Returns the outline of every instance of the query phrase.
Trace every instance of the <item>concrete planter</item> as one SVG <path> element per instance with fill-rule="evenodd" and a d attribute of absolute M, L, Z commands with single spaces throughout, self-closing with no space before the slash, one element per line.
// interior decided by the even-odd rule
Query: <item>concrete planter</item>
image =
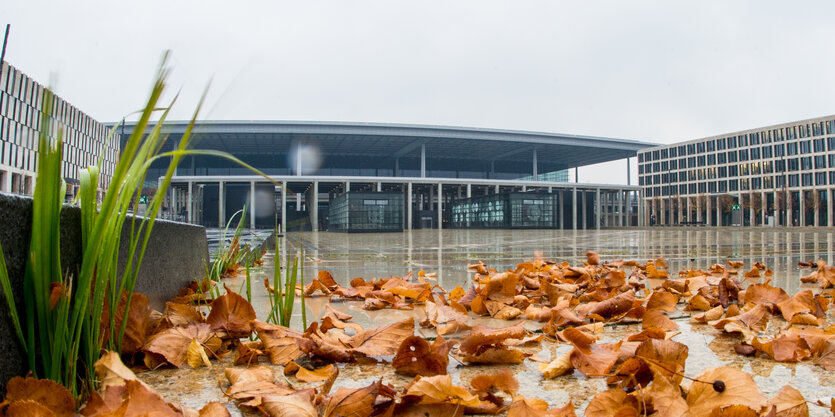
<path fill-rule="evenodd" d="M 168 221 L 156 220 L 134 290 L 148 296 L 152 307 L 161 311 L 165 302 L 178 294 L 180 289 L 193 280 L 203 278 L 209 261 L 206 233 L 204 227 Z M 23 280 L 31 233 L 32 211 L 32 199 L 0 192 L 0 238 L 17 306 L 23 306 Z M 6 381 L 14 375 L 23 375 L 28 371 L 25 356 L 20 347 L 13 328 L 4 296 L 0 296 L 0 366 L 0 389 L 4 390 Z M 81 262 L 81 235 L 80 212 L 78 207 L 65 205 L 61 215 L 61 261 L 63 271 L 73 273 L 79 270 Z M 125 224 L 122 232 L 119 265 L 120 272 L 126 262 L 130 224 Z"/>

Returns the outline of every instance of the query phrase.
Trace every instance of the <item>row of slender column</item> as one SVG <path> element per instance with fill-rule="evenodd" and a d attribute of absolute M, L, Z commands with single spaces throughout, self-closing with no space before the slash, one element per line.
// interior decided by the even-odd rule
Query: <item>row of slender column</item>
<path fill-rule="evenodd" d="M 629 203 L 631 194 L 638 200 L 638 192 L 626 190 L 615 190 L 595 188 L 591 190 L 572 187 L 570 191 L 571 195 L 571 228 L 575 230 L 588 228 L 587 193 L 594 192 L 593 212 L 594 216 L 594 228 L 598 229 L 603 226 L 612 227 L 624 227 L 630 225 Z M 178 187 L 171 187 L 170 202 L 172 213 L 176 213 L 179 205 L 185 200 L 186 211 L 184 220 L 192 223 L 196 221 L 194 210 L 194 195 L 195 181 L 187 181 L 185 191 Z M 319 181 L 312 181 L 304 196 L 308 206 L 312 229 L 318 230 L 318 217 Z M 444 204 L 444 183 L 433 184 L 428 195 L 430 209 L 434 203 L 438 220 L 436 228 L 442 228 Z M 218 181 L 218 225 L 223 228 L 227 220 L 226 205 L 226 181 Z M 406 211 L 405 227 L 408 231 L 413 228 L 413 212 L 414 182 L 405 183 Z M 248 223 L 251 228 L 256 227 L 257 207 L 254 200 L 256 193 L 256 181 L 249 181 L 249 198 Z M 287 180 L 281 182 L 281 229 L 286 233 L 287 215 Z M 557 196 L 559 224 L 560 229 L 565 229 L 564 208 L 565 189 L 561 189 Z M 472 184 L 466 184 L 466 198 L 472 198 Z M 641 213 L 644 209 L 639 205 L 638 224 L 643 223 Z M 300 193 L 296 193 L 297 209 L 301 209 Z M 345 192 L 350 192 L 351 182 L 345 181 Z M 376 191 L 382 191 L 382 183 L 376 182 Z M 494 186 L 494 193 L 500 193 L 500 185 Z M 548 187 L 548 192 L 552 193 L 554 187 Z M 458 198 L 462 197 L 460 187 Z M 241 181 L 228 181 L 238 183 Z"/>
<path fill-rule="evenodd" d="M 747 208 L 750 226 L 766 226 L 768 217 L 765 212 L 770 211 L 774 220 L 774 226 L 821 226 L 821 206 L 825 203 L 826 215 L 826 225 L 832 226 L 835 219 L 835 190 L 827 189 L 823 190 L 816 189 L 812 190 L 772 191 L 759 191 L 760 201 L 760 216 L 757 222 L 757 208 L 751 202 L 756 193 L 738 194 L 730 195 L 736 198 L 736 204 L 742 205 L 744 195 L 749 197 Z M 645 199 L 639 208 L 643 210 L 644 223 L 650 224 L 651 216 L 655 215 L 655 223 L 661 225 L 674 225 L 675 219 L 667 217 L 673 213 L 672 202 L 677 200 L 678 209 L 674 211 L 678 214 L 678 222 L 687 221 L 692 221 L 693 214 L 691 207 L 695 205 L 695 220 L 710 226 L 723 226 L 723 210 L 717 196 L 706 196 L 707 198 L 693 198 L 696 204 L 691 204 L 691 197 L 679 198 L 664 197 Z M 806 201 L 805 192 L 820 193 L 825 193 L 825 198 L 814 196 L 819 203 L 813 209 L 813 218 L 811 224 L 807 224 Z M 799 192 L 798 205 L 798 216 L 795 216 L 793 193 Z M 716 221 L 710 216 L 714 200 L 716 200 Z M 768 208 L 767 199 L 768 195 L 772 196 L 772 206 Z M 780 198 L 786 200 L 781 209 L 779 202 Z M 701 204 L 703 199 L 706 204 L 706 209 L 702 210 Z M 686 203 L 683 208 L 681 204 L 682 200 Z M 702 219 L 703 212 L 707 217 Z"/>

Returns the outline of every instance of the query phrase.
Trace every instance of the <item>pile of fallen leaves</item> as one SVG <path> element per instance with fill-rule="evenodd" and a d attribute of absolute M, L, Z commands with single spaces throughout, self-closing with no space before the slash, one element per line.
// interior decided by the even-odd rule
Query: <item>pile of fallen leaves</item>
<path fill-rule="evenodd" d="M 124 303 L 117 307 L 117 316 L 128 316 L 123 355 L 108 353 L 95 365 L 101 385 L 79 412 L 84 415 L 151 415 L 220 416 L 229 414 L 221 403 L 211 403 L 199 411 L 172 405 L 141 383 L 120 359 L 136 367 L 208 367 L 229 356 L 236 367 L 226 368 L 223 395 L 242 409 L 261 412 L 269 416 L 362 416 L 500 414 L 511 416 L 575 416 L 573 402 L 552 409 L 544 400 L 520 396 L 518 382 L 504 366 L 537 360 L 544 380 L 576 374 L 604 380 L 610 389 L 597 393 L 585 407 L 585 416 L 808 415 L 808 404 L 799 391 L 788 385 L 772 398 L 765 397 L 749 374 L 729 367 L 706 369 L 694 377 L 685 375 L 688 346 L 674 340 L 679 327 L 677 320 L 688 319 L 696 326 L 710 326 L 739 339 L 733 348 L 737 353 L 790 362 L 809 360 L 829 371 L 835 369 L 835 326 L 828 326 L 827 312 L 834 291 L 835 269 L 822 262 L 808 265 L 816 270 L 802 281 L 817 284 L 792 296 L 770 285 L 771 271 L 759 262 L 746 271 L 741 261 L 671 274 L 664 258 L 642 262 L 614 260 L 604 262 L 591 250 L 580 265 L 536 258 L 503 272 L 480 263 L 471 265 L 473 285 L 448 291 L 433 283 L 434 277 L 423 272 L 368 281 L 356 277 L 344 288 L 326 270 L 297 292 L 341 302 L 361 302 L 364 309 L 414 309 L 416 317 L 368 329 L 350 321 L 352 317 L 327 305 L 321 318 L 302 331 L 259 321 L 249 301 L 229 289 L 215 300 L 206 296 L 210 283 L 194 284 L 159 312 L 153 311 L 144 297 L 136 293 L 126 314 Z M 76 406 L 71 397 L 43 394 L 58 389 L 47 381 L 20 378 L 11 380 L 3 407 L 7 415 L 73 415 Z M 362 388 L 339 387 L 340 368 L 358 363 L 378 363 L 412 380 L 399 388 L 380 379 Z M 448 372 L 451 357 L 461 366 L 494 364 L 500 372 L 476 375 L 465 385 L 455 383 Z M 545 339 L 570 347 L 548 362 L 533 355 Z M 616 340 L 601 341 L 607 326 L 632 324 L 633 331 Z M 505 327 L 488 327 L 478 323 L 481 317 L 509 321 Z"/>

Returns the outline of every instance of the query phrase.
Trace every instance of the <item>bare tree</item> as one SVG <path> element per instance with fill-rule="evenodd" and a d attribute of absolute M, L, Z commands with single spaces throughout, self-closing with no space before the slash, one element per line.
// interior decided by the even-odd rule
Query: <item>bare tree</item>
<path fill-rule="evenodd" d="M 754 208 L 756 214 L 760 214 L 765 209 L 764 205 L 765 203 L 762 197 L 761 193 L 752 193 L 750 199 L 750 206 Z"/>

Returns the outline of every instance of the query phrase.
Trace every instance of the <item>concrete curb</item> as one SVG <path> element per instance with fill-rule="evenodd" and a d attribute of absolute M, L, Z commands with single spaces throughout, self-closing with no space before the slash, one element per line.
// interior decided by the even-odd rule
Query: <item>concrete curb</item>
<path fill-rule="evenodd" d="M 209 259 L 205 229 L 201 226 L 161 220 L 156 220 L 137 279 L 135 290 L 148 296 L 153 308 L 162 311 L 165 302 L 178 294 L 180 289 L 193 280 L 204 278 Z M 23 280 L 31 233 L 32 211 L 32 198 L 0 192 L 0 238 L 17 306 L 23 306 Z M 0 390 L 4 391 L 6 381 L 15 375 L 24 375 L 28 370 L 24 353 L 19 345 L 9 314 L 10 313 L 3 294 L 0 298 Z M 80 210 L 77 206 L 64 205 L 61 216 L 61 262 L 63 271 L 74 273 L 81 267 L 81 237 Z M 127 261 L 127 251 L 131 226 L 129 218 L 122 231 L 119 265 L 120 274 Z"/>

